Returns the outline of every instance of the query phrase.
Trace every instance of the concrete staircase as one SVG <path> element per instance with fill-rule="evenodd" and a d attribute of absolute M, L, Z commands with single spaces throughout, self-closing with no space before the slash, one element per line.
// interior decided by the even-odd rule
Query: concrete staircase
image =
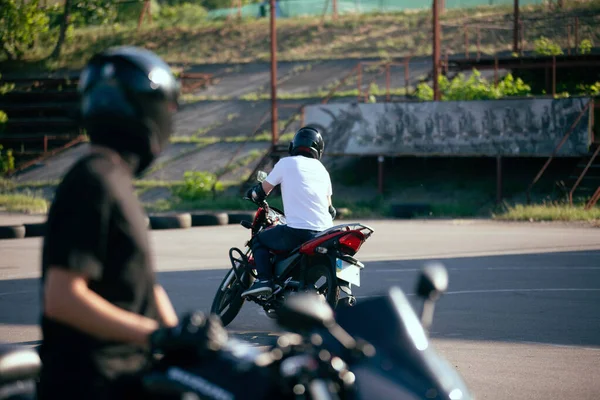
<path fill-rule="evenodd" d="M 77 111 L 78 95 L 76 91 L 77 80 L 69 77 L 61 78 L 12 78 L 3 77 L 0 85 L 4 83 L 14 83 L 16 88 L 0 97 L 0 109 L 8 115 L 8 121 L 0 135 L 0 143 L 6 149 L 12 149 L 15 160 L 15 168 L 11 173 L 16 172 L 36 163 L 40 159 L 51 155 L 83 139 L 82 132 L 77 123 Z"/>

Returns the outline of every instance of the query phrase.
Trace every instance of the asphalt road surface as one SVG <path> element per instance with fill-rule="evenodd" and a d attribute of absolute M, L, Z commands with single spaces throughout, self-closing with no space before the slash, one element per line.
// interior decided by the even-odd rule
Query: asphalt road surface
<path fill-rule="evenodd" d="M 398 285 L 409 295 L 413 293 L 419 268 L 429 259 L 444 262 L 449 272 L 449 290 L 438 303 L 431 334 L 434 347 L 455 366 L 479 399 L 599 399 L 600 393 L 600 230 L 556 224 L 513 224 L 482 221 L 363 221 L 376 230 L 357 256 L 366 264 L 361 287 L 354 290 L 359 300 L 383 294 L 389 286 Z M 208 310 L 216 289 L 228 266 L 227 252 L 230 246 L 243 246 L 249 232 L 239 225 L 152 232 L 159 280 L 165 287 L 179 313 L 193 309 Z M 38 326 L 40 238 L 0 241 L 0 341 L 35 346 L 40 338 Z M 247 303 L 228 329 L 236 335 L 258 345 L 272 344 L 281 330 L 256 306 Z M 0 225 L 14 223 L 14 217 L 0 216 Z M 409 296 L 414 305 L 418 306 L 416 296 Z"/>

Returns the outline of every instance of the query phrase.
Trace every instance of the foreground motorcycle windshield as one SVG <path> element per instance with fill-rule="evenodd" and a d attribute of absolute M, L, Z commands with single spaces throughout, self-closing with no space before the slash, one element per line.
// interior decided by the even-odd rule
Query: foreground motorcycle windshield
<path fill-rule="evenodd" d="M 404 399 L 441 399 L 464 400 L 473 398 L 463 380 L 454 368 L 433 349 L 414 310 L 401 289 L 395 287 L 390 289 L 386 296 L 365 300 L 351 308 L 340 309 L 336 314 L 336 321 L 353 336 L 366 340 L 376 347 L 377 355 L 367 363 L 353 366 L 352 370 L 356 375 L 359 398 Z"/>

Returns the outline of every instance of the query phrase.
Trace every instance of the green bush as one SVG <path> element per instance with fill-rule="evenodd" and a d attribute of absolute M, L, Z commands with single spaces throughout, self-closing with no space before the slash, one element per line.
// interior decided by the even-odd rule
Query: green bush
<path fill-rule="evenodd" d="M 9 60 L 17 60 L 22 58 L 26 51 L 34 46 L 40 36 L 49 30 L 49 19 L 45 12 L 39 9 L 39 0 L 33 0 L 26 2 L 13 0 L 0 0 L 0 55 L 4 54 Z"/>
<path fill-rule="evenodd" d="M 560 46 L 549 39 L 543 36 L 534 41 L 534 49 L 535 53 L 542 55 L 562 55 L 564 54 Z"/>
<path fill-rule="evenodd" d="M 519 77 L 516 81 L 511 74 L 506 75 L 502 80 L 498 82 L 498 87 L 494 86 L 494 82 L 488 82 L 485 78 L 481 77 L 481 73 L 474 69 L 472 75 L 466 80 L 463 73 L 457 75 L 454 79 L 449 80 L 446 76 L 440 75 L 438 79 L 442 100 L 448 101 L 467 100 L 478 100 L 497 99 L 514 96 L 528 96 L 531 92 L 531 87 L 523 82 Z M 420 100 L 433 100 L 434 95 L 433 90 L 427 83 L 422 83 L 417 86 L 416 95 Z"/>
<path fill-rule="evenodd" d="M 178 4 L 180 5 L 168 6 L 162 6 L 158 15 L 158 22 L 163 25 L 178 26 L 186 25 L 191 26 L 197 25 L 203 21 L 204 21 L 207 15 L 207 10 L 201 6 L 189 3 Z"/>
<path fill-rule="evenodd" d="M 13 169 L 14 169 L 14 157 L 11 149 L 6 150 L 5 154 L 4 154 L 2 145 L 0 145 L 0 173 L 4 174 L 9 171 Z"/>
<path fill-rule="evenodd" d="M 591 53 L 591 50 L 593 46 L 592 42 L 588 39 L 583 39 L 585 40 L 582 40 L 579 46 L 579 50 L 581 54 L 587 54 Z"/>
<path fill-rule="evenodd" d="M 187 201 L 199 200 L 209 198 L 213 192 L 213 186 L 215 191 L 220 191 L 224 189 L 221 183 L 217 181 L 216 175 L 208 172 L 200 171 L 186 171 L 184 174 L 184 180 L 182 185 L 174 188 L 173 190 L 173 194 L 182 200 Z"/>
<path fill-rule="evenodd" d="M 5 128 L 5 124 L 6 124 L 8 120 L 8 116 L 7 115 L 4 111 L 0 110 L 0 132 L 3 132 Z"/>

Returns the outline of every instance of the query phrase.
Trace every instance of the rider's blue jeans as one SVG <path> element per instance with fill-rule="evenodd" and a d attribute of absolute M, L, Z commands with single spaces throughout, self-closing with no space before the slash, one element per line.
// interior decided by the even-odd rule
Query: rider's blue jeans
<path fill-rule="evenodd" d="M 268 280 L 272 279 L 273 273 L 273 268 L 270 262 L 270 249 L 277 251 L 291 251 L 305 242 L 311 239 L 320 232 L 316 231 L 291 228 L 286 225 L 279 225 L 263 231 L 259 234 L 255 243 L 252 249 L 254 256 L 258 278 L 261 280 Z"/>

